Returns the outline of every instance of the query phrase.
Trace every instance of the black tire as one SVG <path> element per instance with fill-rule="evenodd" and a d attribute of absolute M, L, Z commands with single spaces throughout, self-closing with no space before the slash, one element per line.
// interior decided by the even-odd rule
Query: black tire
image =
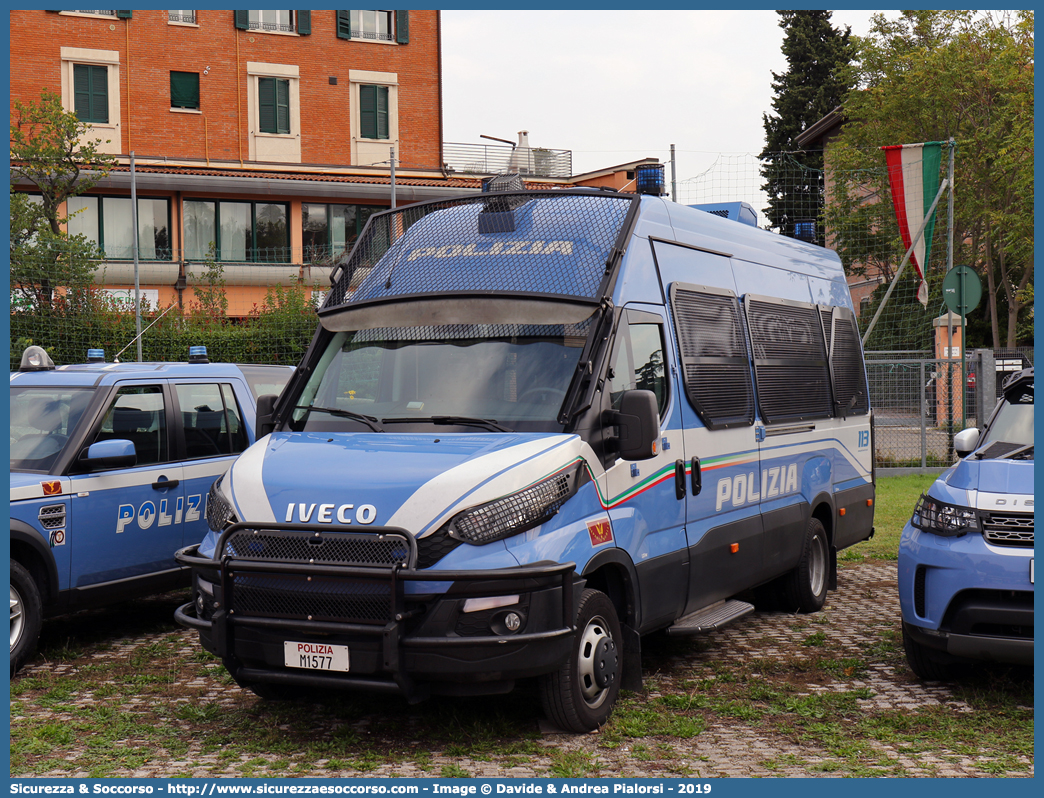
<path fill-rule="evenodd" d="M 39 589 L 29 572 L 19 562 L 11 561 L 10 566 L 11 629 L 10 653 L 11 676 L 15 674 L 35 652 L 42 626 L 42 602 Z"/>
<path fill-rule="evenodd" d="M 589 732 L 602 726 L 609 717 L 618 697 L 621 682 L 623 661 L 621 628 L 614 605 L 603 592 L 585 588 L 581 597 L 577 615 L 576 632 L 570 657 L 558 671 L 546 675 L 540 679 L 541 702 L 545 713 L 551 722 L 563 730 L 579 733 Z"/>
<path fill-rule="evenodd" d="M 784 577 L 782 586 L 784 599 L 789 610 L 805 613 L 813 613 L 819 611 L 824 605 L 828 588 L 830 563 L 829 543 L 824 526 L 817 518 L 813 517 L 809 519 L 803 544 L 801 558 L 797 567 Z"/>
<path fill-rule="evenodd" d="M 934 650 L 917 642 L 907 632 L 903 623 L 903 643 L 907 661 L 911 669 L 919 678 L 930 681 L 946 681 L 954 677 L 953 668 L 948 656 Z"/>

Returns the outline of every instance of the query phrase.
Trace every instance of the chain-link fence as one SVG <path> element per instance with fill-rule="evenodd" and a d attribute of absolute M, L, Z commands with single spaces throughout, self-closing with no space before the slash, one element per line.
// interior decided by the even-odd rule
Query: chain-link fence
<path fill-rule="evenodd" d="M 923 352 L 867 352 L 866 360 L 871 402 L 874 409 L 876 466 L 880 469 L 932 470 L 946 467 L 954 462 L 953 436 L 966 427 L 981 427 L 992 411 L 1001 393 L 1003 382 L 1009 375 L 1033 364 L 1033 349 L 977 349 L 969 352 L 963 367 L 960 358 L 936 359 Z"/>
<path fill-rule="evenodd" d="M 316 310 L 329 288 L 329 264 L 187 262 L 182 260 L 159 261 L 141 260 L 137 266 L 139 290 L 134 289 L 134 265 L 132 261 L 98 260 L 79 241 L 58 249 L 35 248 L 12 260 L 10 295 L 10 368 L 17 369 L 22 351 L 30 344 L 42 345 L 57 365 L 84 362 L 89 348 L 103 348 L 108 360 L 118 356 L 125 361 L 137 358 L 135 296 L 140 296 L 141 352 L 144 361 L 184 361 L 190 345 L 206 345 L 212 361 L 296 364 L 305 352 L 317 326 Z"/>

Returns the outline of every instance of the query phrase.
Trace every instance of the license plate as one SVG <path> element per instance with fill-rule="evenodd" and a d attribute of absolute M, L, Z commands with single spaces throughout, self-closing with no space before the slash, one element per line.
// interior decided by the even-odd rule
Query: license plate
<path fill-rule="evenodd" d="M 326 671 L 349 672 L 349 646 L 289 641 L 284 641 L 284 662 L 286 667 L 290 667 Z"/>

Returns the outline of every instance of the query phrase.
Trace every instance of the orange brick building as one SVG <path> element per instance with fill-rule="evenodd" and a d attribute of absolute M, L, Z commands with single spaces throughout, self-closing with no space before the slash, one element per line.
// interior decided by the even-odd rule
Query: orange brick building
<path fill-rule="evenodd" d="M 324 290 L 331 261 L 350 246 L 370 214 L 391 205 L 390 164 L 394 147 L 396 205 L 480 190 L 480 180 L 451 176 L 442 163 L 440 16 L 438 11 L 15 11 L 10 12 L 11 99 L 36 100 L 46 88 L 61 94 L 65 108 L 91 124 L 91 136 L 108 141 L 102 149 L 117 156 L 119 166 L 89 194 L 69 200 L 70 229 L 96 239 L 105 253 L 104 285 L 118 291 L 133 287 L 130 154 L 134 154 L 139 236 L 139 276 L 147 298 L 159 306 L 192 301 L 191 288 L 210 249 L 224 268 L 230 315 L 244 315 L 264 299 L 266 287 L 299 278 Z"/>

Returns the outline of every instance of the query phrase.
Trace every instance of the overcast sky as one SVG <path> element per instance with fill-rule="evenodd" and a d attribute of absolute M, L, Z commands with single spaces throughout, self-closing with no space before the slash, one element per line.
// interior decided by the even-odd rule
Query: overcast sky
<path fill-rule="evenodd" d="M 774 11 L 494 11 L 443 11 L 444 141 L 487 144 L 480 134 L 517 141 L 517 131 L 528 130 L 530 146 L 572 150 L 574 174 L 652 156 L 669 165 L 671 143 L 676 147 L 677 181 L 693 178 L 711 167 L 722 153 L 737 171 L 743 154 L 758 154 L 764 145 L 763 113 L 770 111 L 772 71 L 783 72 L 787 66 L 781 52 L 783 34 Z M 835 11 L 832 20 L 836 28 L 850 25 L 854 34 L 866 35 L 871 11 Z M 669 189 L 670 165 L 664 170 Z"/>

